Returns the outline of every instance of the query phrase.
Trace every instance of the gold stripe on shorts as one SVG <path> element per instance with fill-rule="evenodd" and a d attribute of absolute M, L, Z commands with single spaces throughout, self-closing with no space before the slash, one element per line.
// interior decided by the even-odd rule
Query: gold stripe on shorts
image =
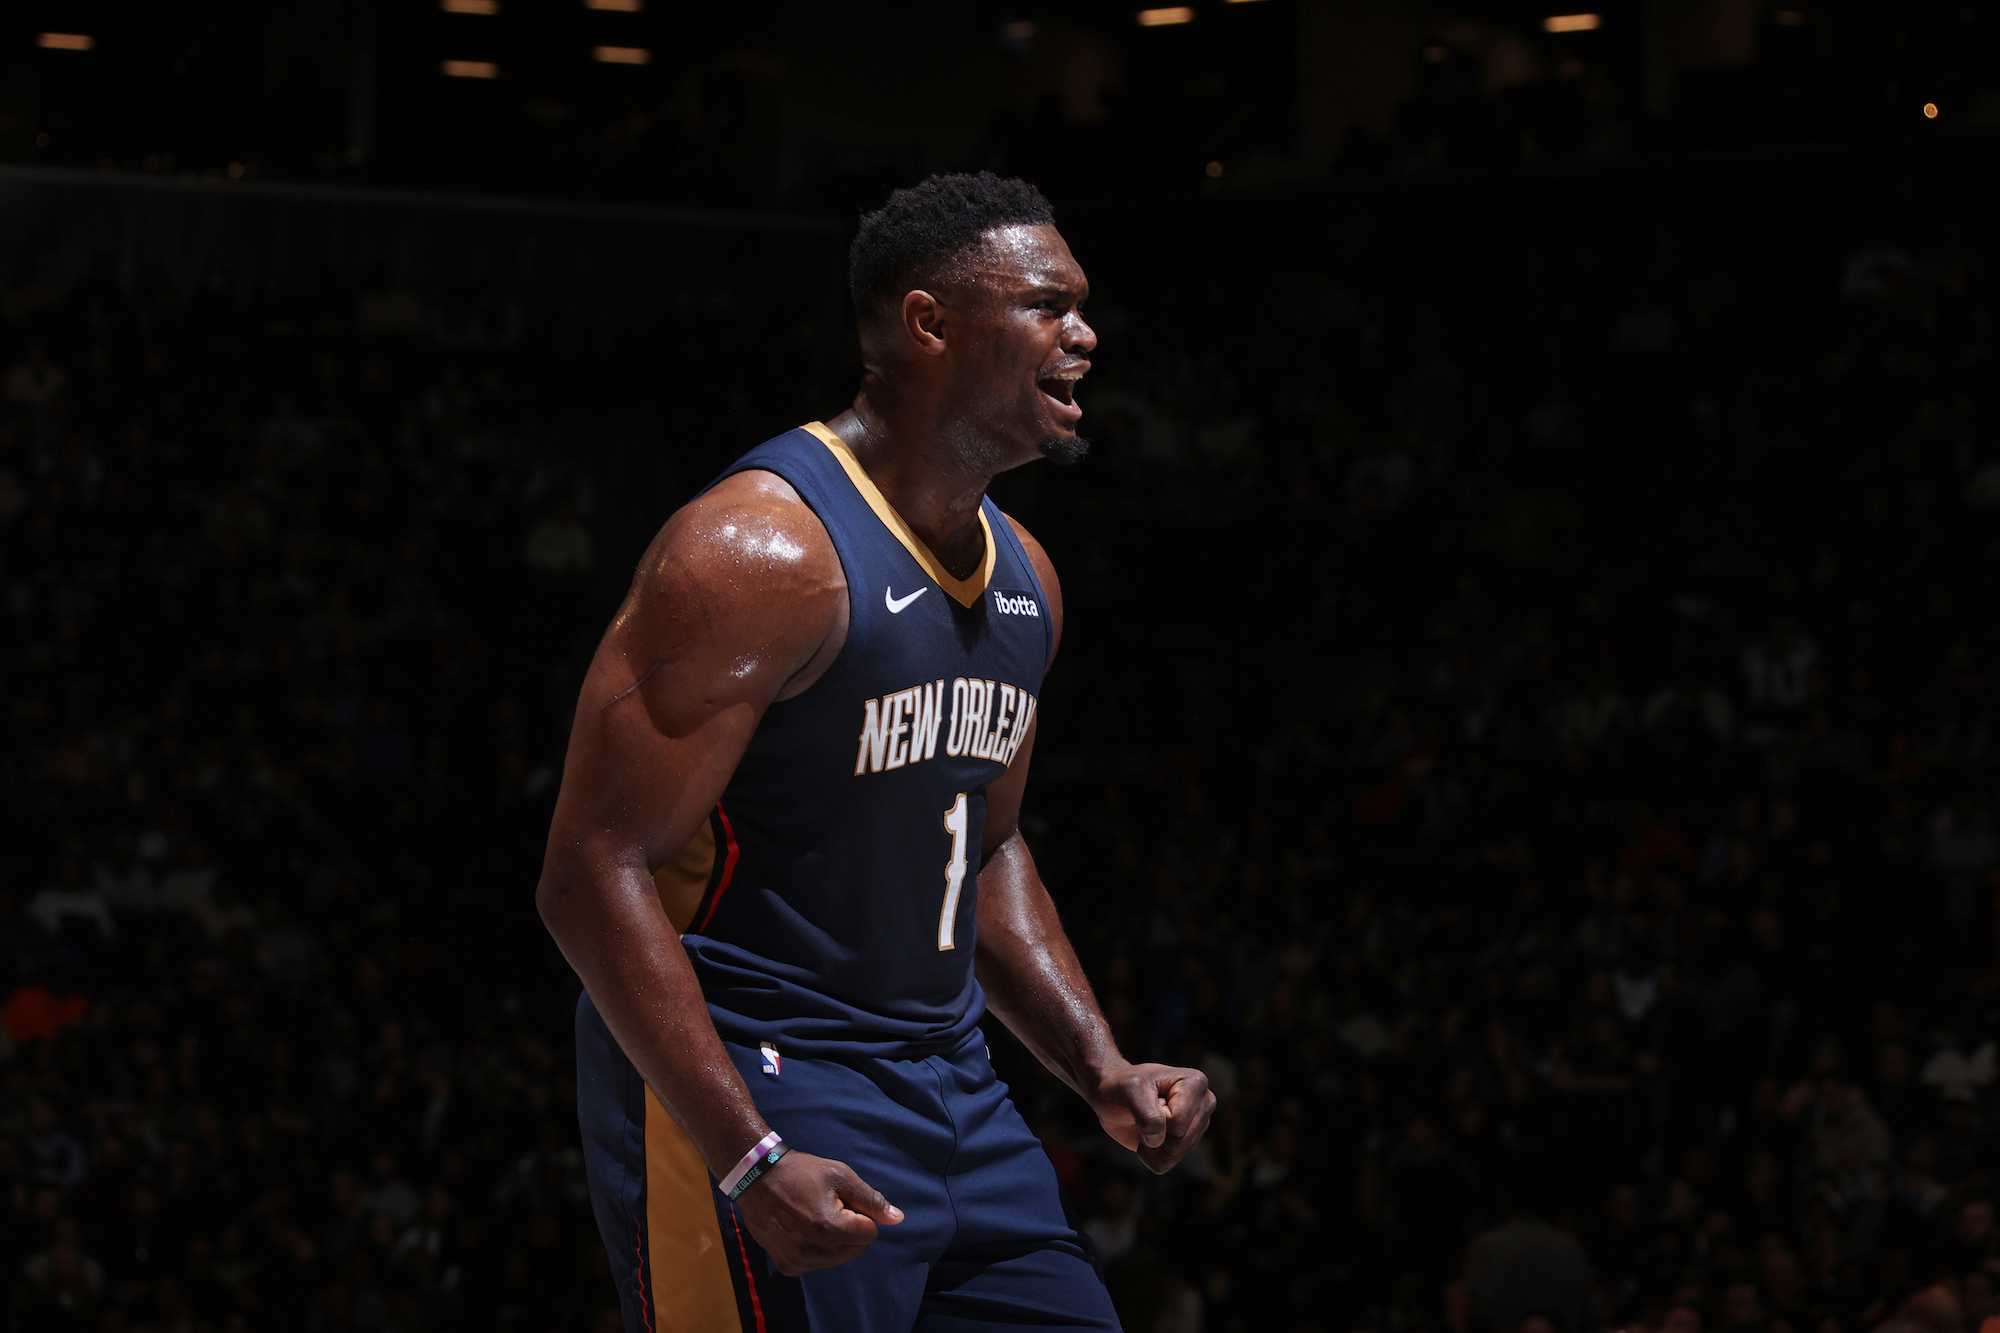
<path fill-rule="evenodd" d="M 646 1209 L 652 1281 L 653 1328 L 659 1333 L 743 1333 L 728 1264 L 735 1255 L 721 1234 L 714 1191 L 706 1166 L 689 1138 L 647 1088 L 645 1100 Z"/>

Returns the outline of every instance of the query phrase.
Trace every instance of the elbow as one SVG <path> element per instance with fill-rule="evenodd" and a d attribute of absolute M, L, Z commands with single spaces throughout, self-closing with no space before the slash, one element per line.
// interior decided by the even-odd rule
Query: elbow
<path fill-rule="evenodd" d="M 558 923 L 565 893 L 546 871 L 536 887 L 535 903 L 540 919 L 551 935 L 558 935 Z"/>
<path fill-rule="evenodd" d="M 568 863 L 569 859 L 552 853 L 546 860 L 535 893 L 535 905 L 546 928 L 554 935 L 560 936 L 559 926 L 573 908 L 580 882 L 579 868 Z"/>
<path fill-rule="evenodd" d="M 568 936 L 591 929 L 591 923 L 602 919 L 606 909 L 625 896 L 627 868 L 624 854 L 581 841 L 550 846 L 535 893 L 535 905 L 546 928 L 567 951 Z M 649 888 L 651 883 L 641 860 L 636 867 Z"/>

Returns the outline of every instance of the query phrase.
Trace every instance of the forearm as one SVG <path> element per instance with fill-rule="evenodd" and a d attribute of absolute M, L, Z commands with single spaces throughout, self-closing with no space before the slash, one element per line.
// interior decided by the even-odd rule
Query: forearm
<path fill-rule="evenodd" d="M 550 857 L 536 896 L 542 918 L 619 1044 L 661 1104 L 689 1136 L 717 1179 L 725 1176 L 768 1129 L 717 1034 L 679 936 L 662 909 L 642 865 L 588 865 L 579 857 Z"/>
<path fill-rule="evenodd" d="M 1125 1064 L 1026 847 L 1017 833 L 989 855 L 979 877 L 979 931 L 976 970 L 989 1007 L 1044 1065 L 1086 1099 L 1095 1102 L 1104 1076 Z"/>

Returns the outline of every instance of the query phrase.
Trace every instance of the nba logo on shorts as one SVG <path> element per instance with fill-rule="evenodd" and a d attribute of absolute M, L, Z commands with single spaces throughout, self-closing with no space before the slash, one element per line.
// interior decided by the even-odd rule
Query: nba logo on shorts
<path fill-rule="evenodd" d="M 762 1042 L 760 1046 L 762 1061 L 762 1070 L 765 1074 L 775 1076 L 780 1073 L 780 1055 L 774 1044 L 769 1042 Z"/>

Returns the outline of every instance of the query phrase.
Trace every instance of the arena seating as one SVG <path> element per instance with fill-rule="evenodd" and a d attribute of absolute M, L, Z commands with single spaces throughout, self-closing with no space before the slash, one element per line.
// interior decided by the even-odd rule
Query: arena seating
<path fill-rule="evenodd" d="M 1201 1157 L 1156 1180 L 1096 1133 L 1086 1109 L 995 1029 L 994 1055 L 1047 1146 L 1133 1331 L 1737 1329 L 1975 1329 L 1995 1308 L 1996 913 L 1994 572 L 2000 517 L 1989 218 L 1876 162 L 1849 171 L 1887 199 L 1877 222 L 1828 222 L 1791 183 L 1656 175 L 1579 214 L 1577 184 L 1389 188 L 1159 222 L 1110 211 L 1063 221 L 1095 280 L 1103 353 L 1080 393 L 1097 452 L 1080 467 L 1005 478 L 1000 499 L 1044 540 L 1064 577 L 1071 628 L 1046 694 L 1027 828 L 1127 1052 L 1205 1067 L 1223 1103 Z M 9 1327 L 43 1329 L 616 1329 L 608 1269 L 582 1189 L 568 1046 L 575 981 L 535 921 L 531 898 L 578 676 L 650 524 L 761 435 L 840 408 L 823 291 L 733 303 L 706 286 L 636 323 L 592 295 L 518 295 L 497 281 L 423 294 L 332 272 L 210 286 L 110 264 L 58 284 L 25 272 L 0 299 L 0 688 L 9 740 L 0 750 L 0 1240 Z"/>

